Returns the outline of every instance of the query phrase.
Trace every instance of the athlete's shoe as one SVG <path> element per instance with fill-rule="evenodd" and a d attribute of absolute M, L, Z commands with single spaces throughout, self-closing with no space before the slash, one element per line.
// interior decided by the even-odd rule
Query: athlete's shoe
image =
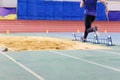
<path fill-rule="evenodd" d="M 99 30 L 98 29 L 96 25 L 93 29 L 95 32 Z"/>
<path fill-rule="evenodd" d="M 93 30 L 98 37 L 99 35 L 99 34 L 97 26 L 96 25 L 93 29 Z"/>
<path fill-rule="evenodd" d="M 81 37 L 81 41 L 83 42 L 87 42 L 87 40 L 83 37 Z"/>

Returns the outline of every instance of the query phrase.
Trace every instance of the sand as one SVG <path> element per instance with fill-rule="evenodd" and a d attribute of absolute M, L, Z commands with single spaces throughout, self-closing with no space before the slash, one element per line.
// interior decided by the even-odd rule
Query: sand
<path fill-rule="evenodd" d="M 46 37 L 42 37 L 26 36 L 0 36 L 0 47 L 6 47 L 10 50 L 15 51 L 32 50 L 79 50 L 94 49 L 107 49 L 105 48 L 107 47 L 98 45 L 86 43 L 78 41 L 75 41 L 63 39 L 54 38 Z"/>

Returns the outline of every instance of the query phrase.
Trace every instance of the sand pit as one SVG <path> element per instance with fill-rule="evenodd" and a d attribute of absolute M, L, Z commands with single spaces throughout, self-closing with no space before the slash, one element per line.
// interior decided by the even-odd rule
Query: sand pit
<path fill-rule="evenodd" d="M 40 37 L 26 36 L 28 37 L 24 36 L 0 36 L 0 45 L 1 43 L 0 47 L 5 47 L 9 48 L 9 50 L 17 51 L 30 50 L 79 50 L 94 49 L 107 49 L 104 47 L 100 46 L 86 43 L 78 42 L 67 40 L 55 38 L 44 37 Z"/>

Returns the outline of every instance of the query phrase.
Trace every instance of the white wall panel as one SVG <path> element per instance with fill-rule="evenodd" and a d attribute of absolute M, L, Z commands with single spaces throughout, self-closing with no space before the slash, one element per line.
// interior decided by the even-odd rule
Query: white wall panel
<path fill-rule="evenodd" d="M 0 0 L 0 7 L 17 7 L 17 0 Z"/>
<path fill-rule="evenodd" d="M 120 11 L 120 2 L 118 1 L 109 1 L 108 3 L 108 7 L 110 11 Z"/>

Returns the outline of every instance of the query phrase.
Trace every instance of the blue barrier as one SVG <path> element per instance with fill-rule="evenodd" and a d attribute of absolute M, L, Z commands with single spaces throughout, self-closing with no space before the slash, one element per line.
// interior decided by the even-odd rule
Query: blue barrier
<path fill-rule="evenodd" d="M 79 2 L 75 2 L 61 1 L 53 1 L 37 0 L 18 0 L 17 13 L 18 20 L 19 19 L 23 19 L 27 20 L 28 19 L 37 20 L 35 19 L 39 20 L 37 19 L 42 20 L 83 20 L 84 18 L 84 8 L 80 8 L 79 5 L 80 3 Z M 98 9 L 97 14 L 98 12 L 97 18 L 96 16 L 96 20 L 106 20 L 106 16 L 104 10 L 104 5 L 103 7 L 102 3 L 98 3 L 97 7 Z"/>
<path fill-rule="evenodd" d="M 114 46 L 113 42 L 112 41 L 112 37 L 109 35 L 106 39 L 100 38 L 96 35 L 93 36 L 95 37 L 89 37 L 87 38 L 87 42 L 90 42 L 94 44 L 104 44 L 108 46 Z M 73 33 L 72 36 L 73 34 L 73 41 L 80 41 L 82 36 L 79 35 L 81 34 L 76 33 L 78 34 Z"/>

